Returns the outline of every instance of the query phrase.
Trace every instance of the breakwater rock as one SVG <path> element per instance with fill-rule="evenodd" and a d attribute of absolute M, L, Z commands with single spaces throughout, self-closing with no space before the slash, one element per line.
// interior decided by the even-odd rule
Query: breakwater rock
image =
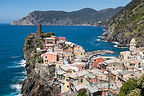
<path fill-rule="evenodd" d="M 114 52 L 109 50 L 96 50 L 98 51 L 86 52 L 86 54 L 90 55 L 95 54 L 99 55 L 108 54 L 114 54 Z"/>

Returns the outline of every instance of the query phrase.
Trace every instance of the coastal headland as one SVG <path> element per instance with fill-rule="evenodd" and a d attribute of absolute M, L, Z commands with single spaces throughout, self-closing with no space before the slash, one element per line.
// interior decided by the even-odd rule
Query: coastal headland
<path fill-rule="evenodd" d="M 19 84 L 22 84 L 22 88 L 21 93 L 22 94 L 25 96 L 34 96 L 32 95 L 39 96 L 58 96 L 58 94 L 60 94 L 62 89 L 61 88 L 60 84 L 54 82 L 55 73 L 58 67 L 59 66 L 63 66 L 76 63 L 79 58 L 79 61 L 77 62 L 85 63 L 87 62 L 88 56 L 86 55 L 90 55 L 95 53 L 101 54 L 99 53 L 108 54 L 113 54 L 114 52 L 108 50 L 104 50 L 89 52 L 85 53 L 85 51 L 82 47 L 71 42 L 68 42 L 65 37 L 56 37 L 55 38 L 54 33 L 43 33 L 41 29 L 41 25 L 38 25 L 38 31 L 35 33 L 31 33 L 25 40 L 24 49 L 23 47 L 24 55 L 24 59 L 26 60 L 26 64 L 27 78 Z M 48 56 L 50 54 L 54 57 L 50 59 L 54 59 L 55 57 L 54 54 L 57 54 L 59 60 L 58 62 L 55 58 L 55 63 L 54 62 L 50 62 L 46 60 L 41 56 L 44 55 Z M 56 41 L 51 41 L 47 42 L 46 40 L 54 40 L 54 37 Z M 82 60 L 86 60 L 85 62 L 81 62 Z M 83 64 L 81 65 L 80 63 L 81 67 Z M 51 44 L 46 44 L 49 43 Z"/>
<path fill-rule="evenodd" d="M 38 31 L 35 33 L 31 33 L 25 40 L 24 49 L 23 47 L 24 54 L 24 58 L 26 61 L 26 65 L 27 77 L 22 83 L 21 81 L 22 86 L 21 93 L 24 96 L 62 96 L 64 95 L 81 96 L 80 94 L 89 95 L 87 94 L 96 95 L 105 95 L 109 94 L 114 95 L 119 95 L 120 89 L 123 85 L 128 80 L 135 77 L 140 78 L 143 74 L 143 61 L 144 51 L 142 54 L 143 47 L 136 48 L 136 41 L 134 37 L 130 43 L 130 51 L 125 51 L 120 53 L 120 57 L 119 58 L 112 56 L 102 56 L 108 54 L 114 54 L 114 52 L 109 50 L 100 50 L 89 52 L 85 52 L 82 46 L 76 44 L 67 40 L 66 37 L 56 37 L 54 33 L 50 32 L 51 33 L 44 33 L 42 30 L 42 25 L 38 23 Z"/>

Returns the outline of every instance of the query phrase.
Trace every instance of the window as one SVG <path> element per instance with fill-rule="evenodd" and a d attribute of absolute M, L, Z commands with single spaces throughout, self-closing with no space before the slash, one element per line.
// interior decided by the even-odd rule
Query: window
<path fill-rule="evenodd" d="M 68 84 L 67 87 L 68 88 L 69 88 Z"/>
<path fill-rule="evenodd" d="M 83 83 L 83 79 L 81 79 L 81 83 Z"/>
<path fill-rule="evenodd" d="M 45 62 L 48 62 L 48 60 L 45 60 Z"/>
<path fill-rule="evenodd" d="M 141 68 L 141 63 L 138 63 L 138 68 Z"/>
<path fill-rule="evenodd" d="M 136 64 L 130 64 L 130 66 L 134 66 Z"/>
<path fill-rule="evenodd" d="M 52 42 L 54 41 L 50 40 L 50 44 L 54 43 Z"/>
<path fill-rule="evenodd" d="M 66 81 L 69 81 L 67 78 Z"/>
<path fill-rule="evenodd" d="M 49 40 L 47 40 L 47 44 L 49 44 Z"/>
<path fill-rule="evenodd" d="M 47 56 L 44 57 L 47 58 Z"/>

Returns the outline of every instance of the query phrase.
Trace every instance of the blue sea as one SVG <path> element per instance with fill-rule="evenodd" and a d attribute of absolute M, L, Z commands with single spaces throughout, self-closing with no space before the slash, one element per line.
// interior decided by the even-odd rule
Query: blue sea
<path fill-rule="evenodd" d="M 0 77 L 0 96 L 15 96 L 19 95 L 21 87 L 18 83 L 26 78 L 26 74 L 24 66 L 25 66 L 25 63 L 23 55 L 23 51 L 24 41 L 27 36 L 31 33 L 35 33 L 37 30 L 37 26 L 15 26 L 8 24 L 0 24 Z M 43 26 L 42 28 L 44 32 L 54 32 L 56 36 L 63 36 L 67 38 L 67 40 L 75 43 L 82 46 L 86 51 L 105 50 L 103 49 L 111 50 L 115 52 L 114 56 L 116 56 L 118 57 L 120 52 L 128 50 L 128 48 L 118 48 L 116 47 L 116 43 L 109 43 L 111 42 L 98 41 L 102 38 L 100 37 L 99 36 L 104 33 L 104 28 L 100 27 L 84 26 Z"/>

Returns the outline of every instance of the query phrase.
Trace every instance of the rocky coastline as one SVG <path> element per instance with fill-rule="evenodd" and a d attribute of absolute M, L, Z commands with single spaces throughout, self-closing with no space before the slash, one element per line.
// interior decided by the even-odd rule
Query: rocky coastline
<path fill-rule="evenodd" d="M 122 9 L 117 15 L 112 18 L 107 26 L 106 32 L 102 35 L 104 38 L 103 40 L 111 42 L 119 42 L 118 48 L 119 47 L 128 47 L 132 38 L 135 37 L 135 38 L 137 42 L 137 47 L 142 47 L 144 46 L 143 39 L 144 41 L 143 36 L 143 29 L 144 31 L 143 26 L 144 28 L 143 19 L 143 11 L 142 11 L 144 7 L 142 6 L 144 3 L 142 0 L 132 0 L 129 4 Z"/>
<path fill-rule="evenodd" d="M 41 44 L 40 43 L 42 44 L 43 42 L 41 36 L 45 36 L 48 35 L 44 33 L 40 35 L 34 34 L 36 35 L 31 35 L 31 34 L 25 39 L 24 52 L 24 58 L 26 61 L 26 66 L 25 66 L 27 73 L 27 78 L 22 82 L 19 83 L 22 85 L 21 94 L 24 96 L 58 96 L 58 95 L 60 92 L 60 86 L 56 84 L 55 84 L 51 81 L 53 81 L 52 77 L 53 79 L 54 74 L 53 74 L 55 70 L 55 65 L 45 66 L 40 66 L 40 64 L 38 64 L 37 60 L 39 57 L 43 52 L 41 53 L 36 53 L 34 52 L 36 47 L 37 47 Z M 46 71 L 43 70 L 45 69 Z"/>

